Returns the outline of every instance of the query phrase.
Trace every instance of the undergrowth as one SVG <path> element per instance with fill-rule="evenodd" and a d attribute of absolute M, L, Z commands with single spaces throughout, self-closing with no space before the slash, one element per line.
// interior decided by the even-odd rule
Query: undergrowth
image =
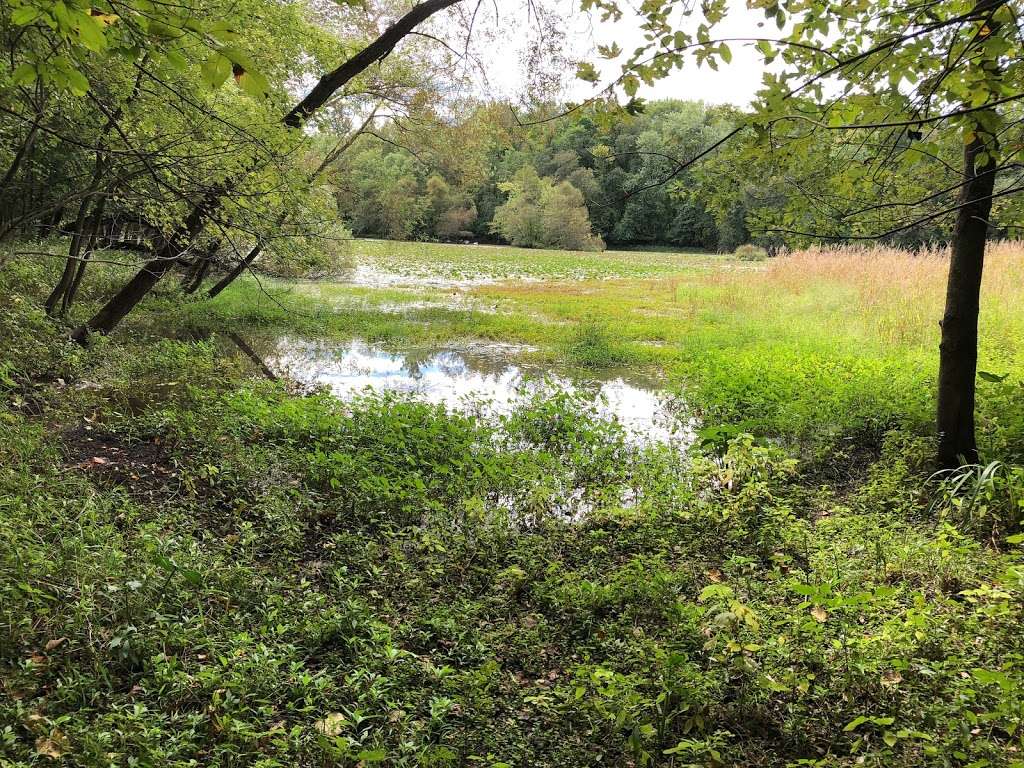
<path fill-rule="evenodd" d="M 580 395 L 538 396 L 504 417 L 457 416 L 405 396 L 371 396 L 347 402 L 253 379 L 209 343 L 126 333 L 81 351 L 25 297 L 0 317 L 3 355 L 0 424 L 0 759 L 5 765 L 428 766 L 1020 766 L 1023 671 L 1019 454 L 1003 453 L 1001 467 L 937 478 L 929 464 L 931 446 L 916 427 L 928 397 L 907 385 L 919 379 L 895 362 L 864 363 L 794 353 L 760 365 L 745 354 L 708 351 L 694 395 L 707 420 L 730 426 L 686 457 L 664 446 L 637 447 Z M 1015 446 L 1015 410 L 985 416 L 990 446 Z M 825 453 L 861 429 L 871 433 L 869 452 Z M 151 329 L 170 315 L 157 296 L 134 330 Z M 830 441 L 806 448 L 815 424 L 828 425 Z M 16 270 L 0 274 L 8 292 L 32 273 Z M 821 467 L 859 467 L 834 484 Z M 607 334 L 582 341 L 603 358 Z M 989 383 L 1008 402 L 1012 380 Z"/>

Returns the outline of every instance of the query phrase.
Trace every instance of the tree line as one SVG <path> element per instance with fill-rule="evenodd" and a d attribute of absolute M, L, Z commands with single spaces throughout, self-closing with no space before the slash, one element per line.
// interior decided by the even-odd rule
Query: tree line
<path fill-rule="evenodd" d="M 685 248 L 731 251 L 752 237 L 745 225 L 747 201 L 744 189 L 733 189 L 727 196 L 714 189 L 717 182 L 695 169 L 668 185 L 658 185 L 632 196 L 630 190 L 650 184 L 666 172 L 672 157 L 684 155 L 718 139 L 745 117 L 736 108 L 665 99 L 631 115 L 607 103 L 577 111 L 556 120 L 543 120 L 566 110 L 563 103 L 536 105 L 520 115 L 509 102 L 463 103 L 454 119 L 426 110 L 398 124 L 391 123 L 367 132 L 329 174 L 341 217 L 356 235 L 400 239 L 504 242 L 529 247 L 592 249 L 604 246 L 664 245 Z"/>

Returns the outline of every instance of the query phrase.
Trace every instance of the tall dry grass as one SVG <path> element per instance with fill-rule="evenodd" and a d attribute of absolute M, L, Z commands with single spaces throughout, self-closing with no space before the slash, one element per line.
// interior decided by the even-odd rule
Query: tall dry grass
<path fill-rule="evenodd" d="M 938 321 L 942 316 L 949 255 L 948 247 L 930 247 L 908 250 L 882 245 L 841 245 L 813 247 L 788 253 L 770 261 L 763 274 L 765 289 L 800 294 L 824 283 L 849 287 L 855 292 L 858 318 L 874 323 L 881 338 L 892 343 L 914 343 L 932 339 L 938 336 Z M 988 245 L 982 293 L 982 316 L 997 316 L 1000 328 L 1005 328 L 1009 319 L 1024 319 L 1024 241 L 993 241 Z"/>

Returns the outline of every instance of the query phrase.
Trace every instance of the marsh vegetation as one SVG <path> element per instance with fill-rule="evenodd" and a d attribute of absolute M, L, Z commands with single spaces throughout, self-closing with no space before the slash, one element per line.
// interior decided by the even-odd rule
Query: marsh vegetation
<path fill-rule="evenodd" d="M 1024 768 L 1024 245 L 1024 16 L 1011 0 L 748 0 L 473 3 L 468 0 L 6 0 L 0 21 L 0 577 L 0 765 L 8 767 L 598 768 L 800 768 Z"/>
<path fill-rule="evenodd" d="M 63 339 L 34 302 L 52 279 L 52 265 L 14 264 L 0 278 L 23 295 L 4 316 L 5 357 L 2 482 L 3 750 L 14 764 L 59 758 L 77 764 L 289 764 L 490 765 L 922 765 L 943 760 L 1011 765 L 1021 713 L 1019 668 L 1021 473 L 1010 463 L 948 477 L 934 475 L 931 414 L 945 254 L 884 249 L 815 248 L 756 263 L 707 254 L 525 252 L 508 248 L 356 242 L 351 255 L 365 271 L 395 277 L 370 283 L 350 273 L 327 282 L 242 279 L 214 301 L 182 302 L 177 288 L 156 293 L 118 334 L 85 350 Z M 1020 456 L 1024 443 L 1019 346 L 1024 330 L 1020 249 L 1010 243 L 994 245 L 982 317 L 979 439 L 986 456 Z M 624 377 L 659 395 L 608 409 L 585 383 Z M 82 288 L 83 313 L 120 277 L 120 267 L 99 267 Z M 636 439 L 636 403 L 660 408 L 664 439 Z M 223 334 L 242 336 L 281 380 L 273 382 Z M 558 377 L 506 398 L 523 380 L 509 369 Z M 430 393 L 431 370 L 459 389 Z"/>

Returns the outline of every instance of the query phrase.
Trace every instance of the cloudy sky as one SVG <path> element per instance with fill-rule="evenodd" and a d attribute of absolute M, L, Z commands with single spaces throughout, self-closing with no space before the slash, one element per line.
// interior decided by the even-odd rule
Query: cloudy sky
<path fill-rule="evenodd" d="M 733 61 L 716 72 L 705 66 L 698 68 L 692 61 L 652 87 L 643 87 L 639 95 L 648 98 L 675 98 L 697 100 L 718 104 L 728 103 L 743 107 L 748 105 L 761 82 L 764 69 L 757 53 L 747 45 L 732 44 Z M 598 15 L 589 16 L 575 10 L 578 6 L 577 0 L 559 0 L 556 7 L 566 18 L 566 55 L 573 59 L 588 59 L 594 63 L 602 75 L 602 85 L 614 79 L 620 72 L 621 61 L 606 62 L 594 54 L 593 45 L 617 43 L 623 51 L 630 52 L 643 43 L 639 16 L 631 12 L 628 4 L 623 3 L 624 17 L 620 22 L 602 22 Z M 522 90 L 523 76 L 519 63 L 519 53 L 527 44 L 531 31 L 522 13 L 514 15 L 510 9 L 496 26 L 501 31 L 493 37 L 486 37 L 477 50 L 487 72 L 490 96 L 511 96 Z M 763 12 L 747 10 L 744 0 L 731 0 L 729 17 L 715 28 L 714 37 L 774 37 L 779 33 L 773 22 L 764 23 Z M 567 98 L 581 100 L 594 93 L 596 87 L 569 77 Z M 681 28 L 693 30 L 699 22 L 699 9 L 691 18 L 679 20 Z"/>

